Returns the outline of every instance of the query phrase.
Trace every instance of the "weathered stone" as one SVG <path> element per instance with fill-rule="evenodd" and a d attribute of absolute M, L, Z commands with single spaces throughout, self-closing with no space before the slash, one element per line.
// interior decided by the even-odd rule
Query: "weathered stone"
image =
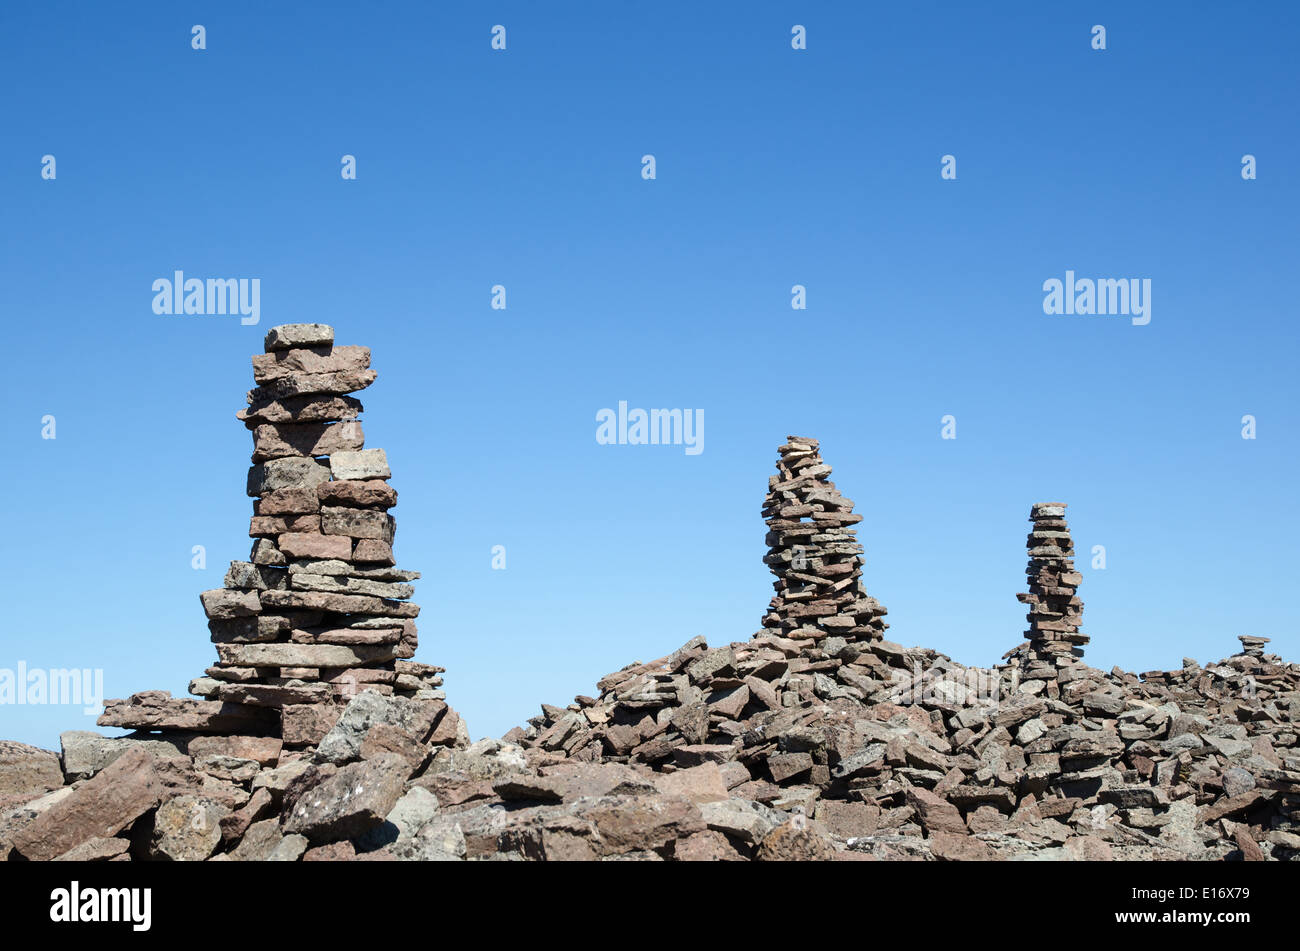
<path fill-rule="evenodd" d="M 141 750 L 130 750 L 102 770 L 99 774 L 39 815 L 13 838 L 13 847 L 28 860 L 38 861 L 53 859 L 91 839 L 113 837 L 158 803 L 163 787 L 150 757 Z"/>
<path fill-rule="evenodd" d="M 351 646 L 320 644 L 260 644 L 219 644 L 216 649 L 223 664 L 257 667 L 286 667 L 339 668 L 361 666 L 376 660 L 391 659 L 394 655 L 389 645 Z M 288 703 L 305 703 L 320 702 L 325 696 L 303 695 L 300 699 L 287 699 Z"/>
<path fill-rule="evenodd" d="M 256 592 L 223 588 L 201 592 L 200 597 L 206 615 L 212 619 L 225 619 L 252 616 L 260 613 L 261 606 Z"/>
<path fill-rule="evenodd" d="M 680 796 L 696 803 L 724 801 L 729 798 L 728 791 L 717 763 L 705 763 L 697 766 L 657 776 L 655 783 L 661 793 L 666 796 Z"/>
<path fill-rule="evenodd" d="M 747 859 L 724 834 L 711 829 L 707 829 L 687 836 L 677 841 L 673 857 L 679 861 L 743 861 Z"/>
<path fill-rule="evenodd" d="M 235 683 L 218 685 L 214 697 L 222 701 L 256 707 L 272 708 L 325 702 L 330 699 L 331 692 L 327 684 L 291 682 L 283 684 Z M 269 647 L 297 645 L 253 645 Z"/>
<path fill-rule="evenodd" d="M 353 549 L 351 539 L 345 536 L 314 533 L 285 533 L 278 538 L 278 549 L 289 558 L 339 559 L 351 559 Z"/>
<path fill-rule="evenodd" d="M 299 514 L 309 514 L 318 512 L 320 504 L 317 491 L 320 487 L 329 483 L 320 483 L 315 489 L 309 488 L 282 489 L 268 493 L 255 501 L 254 510 L 256 514 L 269 516 Z"/>
<path fill-rule="evenodd" d="M 281 398 L 261 397 L 252 399 L 248 407 L 235 415 L 248 426 L 255 426 L 258 422 L 281 423 L 312 423 L 355 419 L 363 410 L 362 402 L 349 396 L 308 395 Z"/>
<path fill-rule="evenodd" d="M 756 858 L 761 861 L 825 861 L 835 858 L 835 847 L 806 819 L 801 815 L 791 818 L 775 828 L 764 837 L 756 853 Z"/>
<path fill-rule="evenodd" d="M 778 812 L 751 800 L 729 799 L 724 801 L 700 803 L 699 808 L 707 827 L 752 844 L 757 845 L 782 821 Z"/>
<path fill-rule="evenodd" d="M 774 782 L 780 783 L 808 772 L 813 766 L 812 756 L 804 751 L 799 753 L 771 754 L 767 757 L 767 764 Z"/>
<path fill-rule="evenodd" d="M 54 753 L 14 741 L 0 740 L 0 800 L 10 797 L 38 795 L 61 786 L 65 780 L 58 756 Z"/>
<path fill-rule="evenodd" d="M 221 836 L 224 841 L 237 841 L 243 836 L 253 822 L 267 817 L 274 809 L 274 797 L 268 788 L 263 787 L 255 790 L 244 806 L 222 817 L 219 821 Z"/>
<path fill-rule="evenodd" d="M 319 743 L 318 755 L 328 762 L 344 763 L 360 757 L 362 744 L 372 728 L 377 724 L 383 723 L 397 728 L 418 742 L 429 742 L 435 725 L 447 710 L 446 704 L 435 700 L 418 700 L 395 697 L 385 697 L 373 690 L 363 690 L 350 701 L 331 730 Z"/>
<path fill-rule="evenodd" d="M 334 480 L 370 480 L 374 479 L 385 480 L 392 476 L 388 465 L 385 451 L 381 449 L 367 449 L 353 452 L 340 452 L 330 456 L 330 471 Z"/>
<path fill-rule="evenodd" d="M 986 861 L 995 857 L 988 845 L 973 836 L 940 831 L 933 834 L 928 841 L 931 853 L 937 859 L 948 861 Z"/>
<path fill-rule="evenodd" d="M 267 591 L 259 593 L 263 610 L 315 610 L 340 614 L 363 614 L 387 617 L 413 618 L 419 615 L 419 607 L 413 604 L 361 595 L 352 595 L 322 592 L 288 591 Z"/>
<path fill-rule="evenodd" d="M 364 759 L 369 759 L 382 753 L 391 753 L 399 755 L 405 759 L 413 772 L 420 768 L 428 757 L 428 750 L 421 742 L 396 726 L 386 723 L 376 723 L 367 731 L 360 748 L 360 756 Z"/>
<path fill-rule="evenodd" d="M 343 707 L 333 703 L 322 704 L 294 705 L 285 706 L 282 711 L 282 734 L 284 743 L 289 746 L 317 745 L 333 727 L 341 714 Z"/>
<path fill-rule="evenodd" d="M 272 400 L 282 400 L 289 397 L 308 395 L 338 395 L 356 392 L 369 386 L 377 377 L 375 371 L 368 369 L 321 373 L 288 372 L 249 391 L 248 398 L 251 405 Z"/>
<path fill-rule="evenodd" d="M 651 851 L 662 849 L 675 839 L 703 829 L 704 825 L 698 806 L 683 799 L 648 796 L 610 796 L 592 800 L 580 800 L 577 815 L 593 824 L 597 829 L 604 851 L 615 854 L 637 851 Z"/>
<path fill-rule="evenodd" d="M 97 837 L 85 841 L 52 861 L 77 862 L 106 861 L 114 859 L 124 855 L 130 847 L 130 840 L 125 838 L 106 837 Z"/>
<path fill-rule="evenodd" d="M 356 541 L 354 548 L 353 560 L 358 563 L 366 564 L 391 565 L 395 564 L 391 546 L 387 543 L 376 539 L 361 539 Z"/>
<path fill-rule="evenodd" d="M 213 854 L 222 839 L 221 821 L 230 814 L 230 810 L 214 800 L 192 795 L 184 795 L 166 800 L 155 813 L 149 845 L 150 857 L 175 861 L 201 861 Z"/>
<path fill-rule="evenodd" d="M 275 765 L 281 755 L 283 744 L 279 738 L 266 736 L 196 736 L 188 741 L 187 751 L 192 757 L 221 756 L 252 760 L 263 766 Z"/>
<path fill-rule="evenodd" d="M 250 826 L 237 847 L 229 853 L 232 861 L 296 861 L 303 855 L 309 844 L 307 838 L 299 834 L 284 835 L 279 819 L 273 818 L 255 822 Z"/>
<path fill-rule="evenodd" d="M 865 803 L 823 799 L 817 804 L 815 816 L 818 822 L 832 834 L 846 839 L 873 834 L 877 828 L 882 810 L 877 805 Z"/>
<path fill-rule="evenodd" d="M 320 505 L 351 506 L 372 509 L 389 509 L 397 503 L 397 492 L 383 480 L 373 480 L 354 480 L 322 482 L 316 487 Z"/>
<path fill-rule="evenodd" d="M 297 374 L 327 374 L 353 372 L 368 369 L 370 362 L 370 348 L 357 346 L 338 346 L 327 349 L 319 347 L 300 347 L 252 356 L 255 382 L 264 384 Z"/>
<path fill-rule="evenodd" d="M 292 589 L 301 590 L 366 595 L 389 599 L 405 599 L 413 596 L 415 590 L 410 585 L 377 581 L 365 578 L 343 577 L 314 574 L 297 574 L 292 577 Z"/>
<path fill-rule="evenodd" d="M 353 538 L 364 538 L 377 539 L 392 544 L 395 528 L 395 519 L 382 512 L 339 506 L 323 506 L 321 510 L 321 531 L 328 535 L 341 535 Z"/>
<path fill-rule="evenodd" d="M 286 832 L 302 834 L 315 843 L 355 838 L 383 822 L 400 797 L 410 768 L 404 759 L 394 754 L 382 754 L 374 758 L 342 767 L 335 775 L 312 787 L 299 796 L 283 816 L 283 827 Z"/>
<path fill-rule="evenodd" d="M 424 824 L 417 834 L 407 839 L 399 840 L 390 847 L 392 857 L 399 860 L 430 862 L 435 861 L 463 861 L 467 855 L 467 840 L 457 816 L 440 816 Z"/>
<path fill-rule="evenodd" d="M 304 853 L 301 860 L 305 862 L 314 861 L 348 861 L 356 858 L 356 850 L 350 842 L 343 840 L 308 848 Z"/>
<path fill-rule="evenodd" d="M 253 430 L 254 442 L 253 461 L 258 462 L 285 457 L 308 457 L 327 456 L 340 451 L 355 451 L 364 447 L 364 435 L 360 421 L 352 420 L 335 423 L 261 423 Z"/>
<path fill-rule="evenodd" d="M 109 700 L 105 702 L 105 711 L 96 721 L 98 725 L 142 729 L 163 729 L 201 732 L 258 734 L 266 732 L 274 723 L 267 710 L 239 704 L 171 698 L 167 691 L 144 691 L 124 700 Z"/>
<path fill-rule="evenodd" d="M 367 852 L 416 836 L 424 826 L 439 816 L 441 809 L 436 796 L 423 787 L 415 786 L 403 794 L 385 818 L 384 822 L 367 832 L 359 841 L 359 845 Z"/>
<path fill-rule="evenodd" d="M 255 497 L 286 489 L 303 489 L 312 488 L 330 478 L 330 469 L 310 458 L 289 457 L 280 459 L 275 459 L 250 467 L 247 482 L 247 495 Z"/>
<path fill-rule="evenodd" d="M 334 339 L 334 329 L 329 325 L 313 323 L 279 325 L 270 329 L 265 336 L 265 350 L 269 353 L 297 348 L 332 348 Z"/>
<path fill-rule="evenodd" d="M 68 782 L 90 778 L 129 750 L 138 749 L 156 758 L 170 758 L 188 756 L 189 745 L 193 738 L 184 734 L 161 735 L 142 733 L 112 738 L 90 731 L 66 731 L 60 735 L 62 764 Z"/>
<path fill-rule="evenodd" d="M 929 837 L 942 832 L 964 835 L 968 834 L 968 830 L 959 810 L 942 797 L 924 788 L 913 787 L 907 790 L 907 803 L 913 807 L 922 826 Z"/>

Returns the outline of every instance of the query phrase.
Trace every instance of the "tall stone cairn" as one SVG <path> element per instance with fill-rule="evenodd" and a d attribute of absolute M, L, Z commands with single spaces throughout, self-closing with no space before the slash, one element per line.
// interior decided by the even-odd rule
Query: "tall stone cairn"
<path fill-rule="evenodd" d="M 237 413 L 254 438 L 246 493 L 254 499 L 249 535 L 255 539 L 248 561 L 232 561 L 221 588 L 200 593 L 218 660 L 189 686 L 200 701 L 173 699 L 162 690 L 108 703 L 99 724 L 147 729 L 183 729 L 214 733 L 255 732 L 281 735 L 287 746 L 316 743 L 337 719 L 339 706 L 365 688 L 390 696 L 443 700 L 441 668 L 411 662 L 417 642 L 412 584 L 420 573 L 396 568 L 392 547 L 396 522 L 388 512 L 397 502 L 384 449 L 364 449 L 360 401 L 350 395 L 375 381 L 368 347 L 334 345 L 334 329 L 321 323 L 275 326 L 265 337 L 265 353 L 252 357 L 256 387 L 247 394 L 247 408 Z"/>
<path fill-rule="evenodd" d="M 831 467 L 822 461 L 817 439 L 788 436 L 786 444 L 779 447 L 778 475 L 770 477 L 763 512 L 769 530 L 766 540 L 771 549 L 764 559 L 778 579 L 773 583 L 776 593 L 762 622 L 764 633 L 776 633 L 793 638 L 840 637 L 850 641 L 880 641 L 889 625 L 882 620 L 887 610 L 866 592 L 862 582 L 863 551 L 852 526 L 863 518 L 853 513 L 853 502 L 840 494 L 830 480 Z"/>
<path fill-rule="evenodd" d="M 1029 655 L 1023 675 L 1030 679 L 1056 676 L 1062 669 L 1073 665 L 1083 654 L 1083 647 L 1090 639 L 1080 632 L 1083 603 L 1076 593 L 1082 577 L 1073 564 L 1074 549 L 1065 515 L 1067 503 L 1035 503 L 1031 510 L 1032 529 L 1027 539 L 1029 592 L 1018 594 L 1016 598 L 1029 607 L 1028 620 Z"/>

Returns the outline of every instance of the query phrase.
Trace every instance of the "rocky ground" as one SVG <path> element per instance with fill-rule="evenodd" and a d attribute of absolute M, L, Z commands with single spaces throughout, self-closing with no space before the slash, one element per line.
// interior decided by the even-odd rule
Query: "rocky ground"
<path fill-rule="evenodd" d="M 545 705 L 527 725 L 475 744 L 442 690 L 441 667 L 416 663 L 412 572 L 395 569 L 390 471 L 383 451 L 362 449 L 358 401 L 347 395 L 374 381 L 366 348 L 334 347 L 332 327 L 312 324 L 274 327 L 253 363 L 257 384 L 241 416 L 254 434 L 252 554 L 232 564 L 223 587 L 201 595 L 219 661 L 191 683 L 192 700 L 153 690 L 109 702 L 98 724 L 137 730 L 117 739 L 82 731 L 63 734 L 60 753 L 0 742 L 0 855 L 13 860 L 675 860 L 1292 859 L 1300 853 L 1300 667 L 1265 652 L 1266 638 L 1242 636 L 1240 653 L 1205 668 L 1188 659 L 1174 672 L 1102 672 L 1083 663 L 1082 599 L 1063 502 L 1033 504 L 1028 545 L 1027 640 L 991 669 L 967 668 L 938 653 L 885 640 L 887 609 L 866 592 L 853 503 L 836 489 L 816 439 L 788 436 L 763 505 L 775 593 L 755 638 L 713 648 L 697 637 L 664 658 L 616 671 L 566 707 Z"/>
<path fill-rule="evenodd" d="M 1300 710 L 1300 667 L 1264 653 L 1260 639 L 1243 638 L 1244 651 L 1214 665 L 1138 675 L 1074 666 L 1069 680 L 1025 677 L 1022 647 L 995 669 L 964 668 L 939 653 L 882 641 L 856 645 L 834 637 L 812 642 L 769 635 L 712 649 L 699 637 L 667 657 L 614 672 L 568 707 L 544 706 L 540 716 L 502 738 L 470 743 L 462 722 L 444 702 L 360 692 L 317 746 L 293 750 L 276 736 L 219 736 L 166 730 L 114 739 L 83 731 L 64 734 L 60 754 L 13 743 L 0 744 L 0 853 L 17 860 L 370 860 L 1205 859 L 1288 860 L 1300 853 L 1300 758 L 1293 725 Z"/>

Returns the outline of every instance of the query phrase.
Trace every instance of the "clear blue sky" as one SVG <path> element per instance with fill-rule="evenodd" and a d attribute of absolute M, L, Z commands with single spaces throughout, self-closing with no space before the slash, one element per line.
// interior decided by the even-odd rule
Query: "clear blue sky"
<path fill-rule="evenodd" d="M 419 660 L 447 666 L 446 691 L 476 737 L 498 734 L 629 662 L 663 655 L 698 633 L 717 645 L 754 634 L 771 593 L 759 507 L 785 434 L 818 436 L 839 487 L 861 511 L 867 588 L 890 609 L 891 637 L 985 666 L 1022 641 L 1026 520 L 1031 502 L 1064 499 L 1080 554 L 1104 544 L 1107 569 L 1082 568 L 1089 662 L 1140 671 L 1229 656 L 1242 632 L 1271 636 L 1279 653 L 1300 656 L 1295 574 L 1297 435 L 1297 7 L 1289 4 L 803 4 L 5 4 L 0 10 L 0 271 L 5 297 L 5 532 L 0 667 L 102 667 L 108 697 L 159 687 L 177 694 L 215 658 L 197 596 L 249 550 L 244 482 L 252 440 L 236 418 L 264 332 L 279 322 L 328 321 L 341 343 L 370 345 L 379 382 L 362 394 L 367 445 L 385 448 L 395 474 L 398 563 L 422 571 Z M 1070 269 L 1082 276 L 1151 279 L 1152 321 L 1044 315 L 1042 282 Z M 262 320 L 153 314 L 151 283 L 179 268 L 191 276 L 260 278 Z M 631 406 L 704 409 L 705 448 L 597 445 L 595 413 L 623 400 Z M 92 727 L 78 707 L 0 707 L 0 736 L 55 747 L 60 730 Z M 807 26 L 808 50 L 790 50 L 791 25 Z M 808 310 L 790 309 L 793 284 L 807 285 Z M 490 28 L 507 26 L 507 51 L 490 50 Z M 340 179 L 342 155 L 357 156 L 358 180 Z M 1258 180 L 1241 180 L 1244 153 L 1258 157 Z M 941 155 L 957 157 L 957 180 L 940 179 Z M 207 546 L 207 571 L 190 569 L 193 545 Z M 488 307 L 496 283 L 507 286 L 507 311 Z M 1089 48 L 1096 23 L 1108 27 L 1106 52 Z M 640 178 L 643 154 L 656 155 L 658 180 Z M 1257 416 L 1258 439 L 1240 438 L 1242 415 Z M 207 50 L 189 48 L 194 23 L 207 27 Z M 507 570 L 491 570 L 491 547 L 506 545 Z M 957 440 L 939 438 L 943 415 L 957 417 Z M 57 179 L 41 179 L 42 155 L 56 156 Z M 40 438 L 44 415 L 57 417 L 57 439 Z"/>

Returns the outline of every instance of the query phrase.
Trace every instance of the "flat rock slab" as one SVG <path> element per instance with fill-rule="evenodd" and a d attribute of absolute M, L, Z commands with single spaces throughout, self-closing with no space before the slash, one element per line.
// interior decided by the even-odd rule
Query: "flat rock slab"
<path fill-rule="evenodd" d="M 392 476 L 388 465 L 385 451 L 381 449 L 367 449 L 354 452 L 340 452 L 330 456 L 330 469 L 334 480 L 370 480 L 374 479 L 385 480 Z"/>
<path fill-rule="evenodd" d="M 230 683 L 218 686 L 215 691 L 215 699 L 226 702 L 260 707 L 275 708 L 298 704 L 312 704 L 327 701 L 330 697 L 330 688 L 321 684 L 293 684 L 279 685 Z"/>
<path fill-rule="evenodd" d="M 368 595 L 382 598 L 402 600 L 412 598 L 415 589 L 410 584 L 383 582 L 362 578 L 301 573 L 291 577 L 290 587 L 299 590 Z"/>
<path fill-rule="evenodd" d="M 676 839 L 704 830 L 705 824 L 697 805 L 681 798 L 664 798 L 657 796 L 615 796 L 594 799 L 581 799 L 575 805 L 575 815 L 595 825 L 606 853 L 614 854 L 660 850 Z"/>
<path fill-rule="evenodd" d="M 397 491 L 380 479 L 371 480 L 349 480 L 325 482 L 317 486 L 317 492 L 320 504 L 350 506 L 374 509 L 389 509 L 397 503 Z"/>
<path fill-rule="evenodd" d="M 251 406 L 264 401 L 283 399 L 287 397 L 322 394 L 329 395 L 340 395 L 358 391 L 367 387 L 378 377 L 375 371 L 368 369 L 321 373 L 287 373 L 248 392 Z"/>
<path fill-rule="evenodd" d="M 393 659 L 394 655 L 390 645 L 360 645 L 350 646 L 326 644 L 217 644 L 217 651 L 222 663 L 236 666 L 265 667 L 347 668 L 361 666 L 378 661 Z M 304 692 L 302 699 L 286 701 L 290 703 L 316 703 L 326 698 Z"/>
<path fill-rule="evenodd" d="M 236 417 L 252 428 L 259 422 L 275 423 L 304 423 L 327 422 L 355 419 L 364 411 L 360 400 L 349 396 L 307 396 L 276 398 L 253 398 L 246 409 L 237 412 Z"/>
<path fill-rule="evenodd" d="M 302 559 L 343 560 L 351 559 L 353 552 L 352 540 L 349 536 L 335 535 L 328 535 L 313 533 L 287 533 L 280 536 L 278 542 L 280 551 L 289 558 Z"/>
<path fill-rule="evenodd" d="M 730 797 L 721 771 L 717 764 L 709 762 L 697 766 L 655 776 L 655 783 L 661 793 L 667 796 L 679 796 L 696 803 L 724 801 Z"/>
<path fill-rule="evenodd" d="M 238 704 L 173 698 L 168 691 L 144 691 L 124 700 L 109 700 L 105 702 L 105 711 L 96 721 L 98 725 L 140 729 L 167 729 L 211 733 L 238 733 L 261 734 L 269 732 L 274 726 L 274 718 L 268 711 Z"/>
<path fill-rule="evenodd" d="M 92 731 L 66 731 L 60 735 L 62 760 L 68 782 L 90 778 L 132 749 L 139 749 L 157 758 L 163 759 L 187 756 L 190 736 L 186 734 L 163 735 L 140 733 L 124 737 L 107 737 Z"/>
<path fill-rule="evenodd" d="M 164 788 L 150 756 L 141 750 L 130 750 L 86 783 L 39 815 L 15 836 L 12 846 L 25 858 L 35 861 L 51 860 L 94 838 L 111 838 L 158 803 Z"/>
<path fill-rule="evenodd" d="M 360 422 L 352 420 L 332 424 L 324 423 L 261 423 L 253 430 L 254 442 L 253 461 L 258 462 L 285 457 L 305 457 L 326 456 L 338 451 L 356 451 L 364 447 L 364 433 Z"/>
<path fill-rule="evenodd" d="M 370 366 L 370 349 L 363 346 L 340 346 L 329 349 L 313 345 L 306 345 L 253 356 L 254 379 L 259 385 L 275 381 L 295 373 L 334 373 L 365 370 Z"/>
<path fill-rule="evenodd" d="M 286 489 L 311 489 L 330 478 L 330 469 L 310 458 L 289 457 L 280 459 L 275 459 L 250 467 L 247 479 L 246 493 L 253 498 Z"/>
<path fill-rule="evenodd" d="M 321 531 L 327 535 L 341 535 L 356 538 L 378 539 L 391 544 L 395 533 L 395 520 L 384 512 L 341 506 L 323 506 L 320 511 Z"/>
<path fill-rule="evenodd" d="M 206 617 L 213 620 L 225 620 L 256 615 L 261 612 L 261 605 L 256 591 L 222 588 L 201 592 L 200 597 Z"/>
<path fill-rule="evenodd" d="M 330 325 L 316 323 L 280 324 L 271 328 L 264 337 L 264 348 L 268 353 L 295 348 L 310 347 L 332 348 L 334 337 L 334 330 Z"/>
<path fill-rule="evenodd" d="M 323 611 L 340 614 L 363 614 L 387 617 L 414 618 L 419 615 L 419 607 L 414 604 L 367 596 L 320 592 L 276 591 L 265 591 L 260 594 L 263 609 L 281 609 Z"/>

